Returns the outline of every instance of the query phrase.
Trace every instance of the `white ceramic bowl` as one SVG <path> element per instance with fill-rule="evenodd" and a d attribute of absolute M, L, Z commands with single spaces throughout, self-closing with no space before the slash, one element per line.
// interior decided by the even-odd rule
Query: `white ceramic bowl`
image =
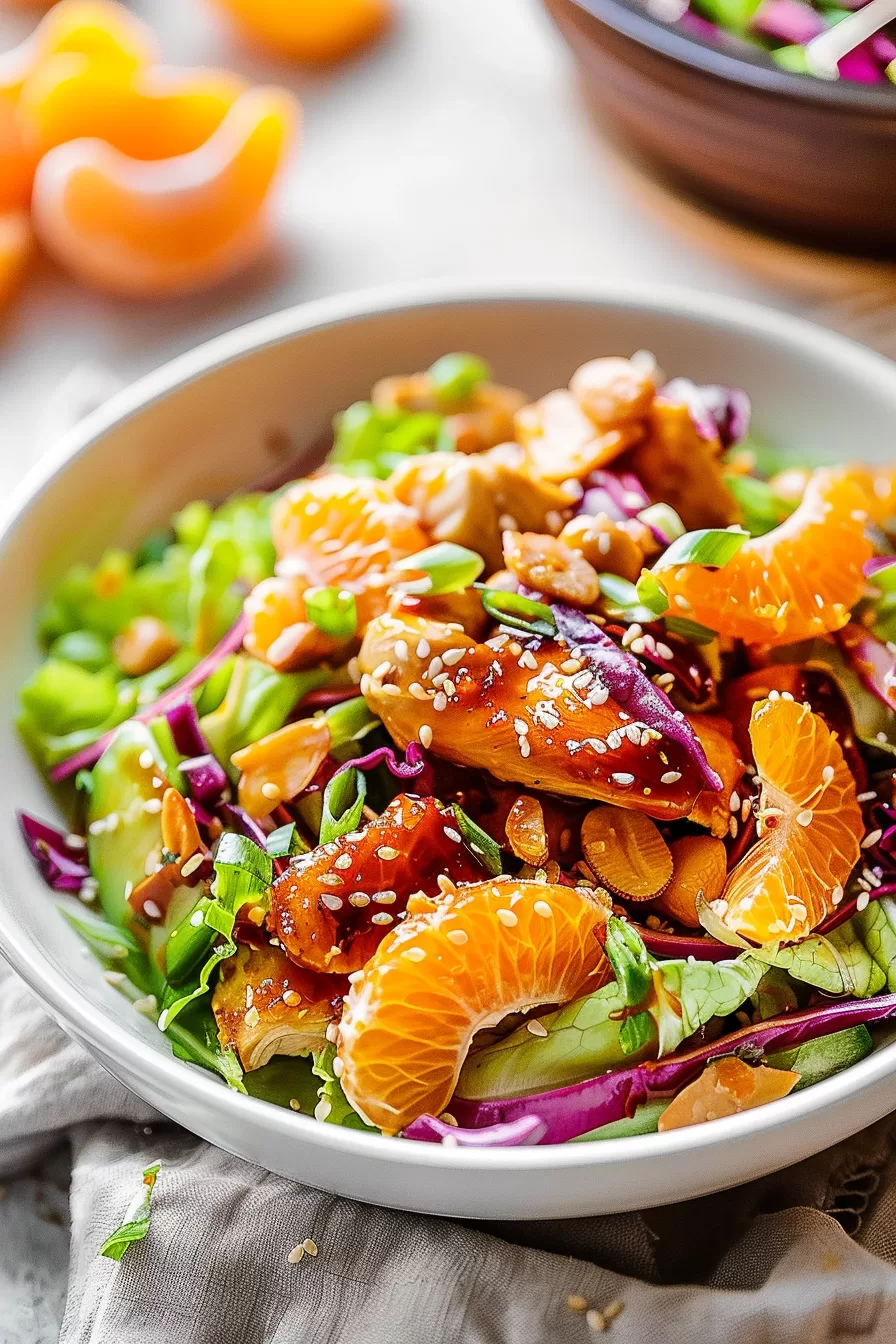
<path fill-rule="evenodd" d="M 51 583 L 76 559 L 94 559 L 110 542 L 131 545 L 191 497 L 225 495 L 270 471 L 285 433 L 297 450 L 320 440 L 336 410 L 365 395 L 378 376 L 426 367 L 440 352 L 472 348 L 492 361 L 500 379 L 538 394 L 565 383 L 575 366 L 592 356 L 651 348 L 665 369 L 708 382 L 737 382 L 750 390 L 761 437 L 833 460 L 851 455 L 880 459 L 892 451 L 896 409 L 896 365 L 842 338 L 780 314 L 730 300 L 668 292 L 527 283 L 520 285 L 427 286 L 323 301 L 270 316 L 213 341 L 135 384 L 77 427 L 43 462 L 17 495 L 0 538 L 0 590 L 4 595 L 4 657 L 0 674 L 0 948 L 58 1021 L 125 1084 L 179 1123 L 224 1148 L 263 1167 L 331 1191 L 386 1205 L 466 1217 L 523 1218 L 583 1215 L 658 1205 L 733 1185 L 804 1158 L 856 1131 L 896 1106 L 896 1045 L 886 1046 L 852 1069 L 801 1093 L 737 1117 L 666 1134 L 580 1145 L 477 1151 L 392 1140 L 330 1126 L 228 1090 L 210 1075 L 173 1058 L 165 1039 L 109 987 L 55 908 L 58 902 L 35 874 L 13 820 L 16 806 L 51 814 L 53 803 L 11 728 L 18 686 L 39 658 L 33 636 L 34 610 Z"/>

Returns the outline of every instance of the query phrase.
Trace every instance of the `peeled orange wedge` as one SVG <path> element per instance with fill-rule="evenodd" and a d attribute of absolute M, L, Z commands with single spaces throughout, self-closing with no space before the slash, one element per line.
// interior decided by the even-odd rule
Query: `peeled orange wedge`
<path fill-rule="evenodd" d="M 411 898 L 406 921 L 389 935 L 351 985 L 336 1044 L 343 1088 L 353 1107 L 370 1123 L 390 1134 L 398 1133 L 421 1114 L 440 1114 L 446 1108 L 474 1033 L 512 1013 L 537 1004 L 566 1002 L 585 990 L 598 987 L 608 975 L 607 963 L 595 933 L 606 923 L 609 907 L 590 889 L 502 878 L 447 890 L 439 899 Z"/>
<path fill-rule="evenodd" d="M 721 633 L 752 644 L 779 645 L 827 634 L 845 625 L 864 588 L 862 567 L 873 551 L 864 533 L 868 515 L 866 492 L 845 474 L 821 469 L 811 477 L 800 505 L 788 519 L 763 536 L 749 539 L 732 559 L 718 570 L 692 564 L 662 571 L 660 578 L 670 597 L 673 611 Z"/>
<path fill-rule="evenodd" d="M 716 909 L 729 929 L 758 943 L 783 939 L 790 941 L 806 937 L 842 899 L 844 887 L 859 858 L 864 826 L 854 778 L 835 736 L 826 723 L 805 704 L 781 697 L 762 701 L 754 707 L 749 727 L 759 783 L 759 840 L 732 871 Z"/>

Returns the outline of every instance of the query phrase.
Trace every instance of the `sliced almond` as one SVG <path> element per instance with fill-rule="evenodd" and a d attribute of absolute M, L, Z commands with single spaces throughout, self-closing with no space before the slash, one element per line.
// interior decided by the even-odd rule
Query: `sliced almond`
<path fill-rule="evenodd" d="M 673 858 L 655 823 L 644 814 L 611 805 L 595 807 L 586 815 L 581 832 L 582 849 L 588 865 L 600 883 L 617 895 L 635 901 L 649 900 L 659 895 L 673 877 Z"/>
<path fill-rule="evenodd" d="M 515 856 L 524 862 L 537 867 L 544 863 L 548 856 L 548 841 L 546 832 L 542 805 L 536 798 L 523 794 L 516 799 L 507 818 L 505 830 L 510 847 Z"/>

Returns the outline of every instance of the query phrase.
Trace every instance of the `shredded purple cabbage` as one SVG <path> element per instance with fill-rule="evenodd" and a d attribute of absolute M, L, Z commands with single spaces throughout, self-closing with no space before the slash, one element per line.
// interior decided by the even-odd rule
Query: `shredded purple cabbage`
<path fill-rule="evenodd" d="M 404 780 L 419 777 L 424 770 L 426 763 L 421 751 L 420 744 L 413 740 L 408 743 L 405 753 L 405 761 L 398 761 L 392 746 L 380 747 L 361 757 L 348 760 L 336 770 L 333 777 L 351 768 L 368 770 L 384 762 L 394 777 Z"/>
<path fill-rule="evenodd" d="M 751 405 L 749 397 L 743 389 L 720 385 L 698 385 L 686 378 L 675 378 L 662 388 L 660 394 L 669 400 L 686 404 L 696 427 L 702 438 L 710 440 L 718 439 L 725 450 L 742 441 L 748 433 L 751 416 Z"/>
<path fill-rule="evenodd" d="M 867 1024 L 886 1019 L 896 1013 L 896 993 L 869 999 L 827 1003 L 750 1026 L 685 1054 L 618 1070 L 588 1081 L 549 1092 L 510 1099 L 476 1102 L 454 1097 L 450 1108 L 460 1126 L 476 1129 L 512 1123 L 523 1118 L 539 1117 L 547 1128 L 541 1142 L 562 1143 L 601 1126 L 633 1115 L 637 1107 L 645 1102 L 673 1095 L 699 1075 L 710 1060 L 748 1048 L 765 1052 L 786 1050 L 852 1025 Z"/>
<path fill-rule="evenodd" d="M 840 77 L 849 81 L 867 84 L 880 84 L 888 82 L 871 49 L 864 43 L 850 51 L 840 59 L 837 66 Z"/>
<path fill-rule="evenodd" d="M 871 578 L 880 570 L 896 564 L 896 557 L 891 555 L 887 556 L 873 556 L 863 564 L 862 570 L 864 577 Z"/>
<path fill-rule="evenodd" d="M 679 745 L 699 770 L 708 787 L 717 793 L 723 788 L 722 780 L 710 766 L 701 745 L 685 716 L 675 709 L 668 697 L 647 677 L 635 659 L 617 646 L 609 636 L 580 612 L 562 604 L 551 603 L 559 634 L 565 638 L 570 647 L 586 655 L 616 702 L 641 722 L 659 731 L 667 739 Z"/>
<path fill-rule="evenodd" d="M 547 1124 L 536 1116 L 523 1116 L 511 1122 L 470 1129 L 453 1126 L 431 1115 L 424 1115 L 415 1120 L 404 1132 L 404 1138 L 431 1143 L 445 1143 L 460 1147 L 506 1147 L 538 1144 L 546 1133 Z"/>
<path fill-rule="evenodd" d="M 750 23 L 751 30 L 760 34 L 792 45 L 804 45 L 826 30 L 826 24 L 821 14 L 803 0 L 762 0 Z"/>
<path fill-rule="evenodd" d="M 51 888 L 58 892 L 78 892 L 90 874 L 86 850 L 83 846 L 77 847 L 69 843 L 66 834 L 21 810 L 18 814 L 18 820 L 28 848 L 42 877 Z"/>
<path fill-rule="evenodd" d="M 264 849 L 266 842 L 266 833 L 258 823 L 248 815 L 242 807 L 229 803 L 220 803 L 217 809 L 217 814 L 224 823 L 226 827 L 244 836 Z"/>
<path fill-rule="evenodd" d="M 896 660 L 886 644 L 868 631 L 862 629 L 860 635 L 853 637 L 853 632 L 860 629 L 856 626 L 849 626 L 838 641 L 846 656 L 862 683 L 891 711 L 896 709 Z"/>
<path fill-rule="evenodd" d="M 226 773 L 221 765 L 210 752 L 182 761 L 179 767 L 189 781 L 191 799 L 205 809 L 213 809 L 220 800 L 229 783 Z"/>
<path fill-rule="evenodd" d="M 604 513 L 614 521 L 621 522 L 634 517 L 651 502 L 638 478 L 631 472 L 616 473 L 608 470 L 598 469 L 591 473 L 587 479 L 587 487 L 577 508 L 577 513 L 593 516 Z"/>
<path fill-rule="evenodd" d="M 652 929 L 632 921 L 648 950 L 655 955 L 667 959 L 680 959 L 693 958 L 694 960 L 715 962 L 730 959 L 732 955 L 731 948 L 708 936 L 704 936 L 673 933 Z"/>
<path fill-rule="evenodd" d="M 200 728 L 198 715 L 192 700 L 188 697 L 182 697 L 163 712 L 170 726 L 175 746 L 180 754 L 189 758 L 211 755 L 211 749 Z"/>
<path fill-rule="evenodd" d="M 161 715 L 208 679 L 221 661 L 241 647 L 247 626 L 246 616 L 242 614 L 215 648 L 204 658 L 179 682 L 159 698 L 156 702 L 133 717 L 142 722 L 146 722 Z M 91 768 L 110 744 L 116 732 L 116 727 L 93 743 L 55 766 L 50 772 L 50 779 L 57 784 L 82 769 Z"/>

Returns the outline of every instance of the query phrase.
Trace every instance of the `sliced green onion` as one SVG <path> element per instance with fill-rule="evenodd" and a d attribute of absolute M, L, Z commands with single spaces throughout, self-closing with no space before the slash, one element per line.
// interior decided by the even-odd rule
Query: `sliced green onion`
<path fill-rule="evenodd" d="M 643 941 L 635 929 L 626 921 L 612 915 L 607 924 L 605 951 L 617 981 L 619 992 L 626 1007 L 633 1007 L 641 1003 L 651 989 L 653 965 Z"/>
<path fill-rule="evenodd" d="M 304 597 L 307 615 L 310 621 L 323 633 L 337 639 L 346 640 L 354 636 L 357 631 L 358 622 L 356 601 L 353 593 L 333 587 L 317 587 L 306 590 Z"/>
<path fill-rule="evenodd" d="M 325 718 L 330 734 L 330 751 L 336 750 L 352 741 L 359 741 L 381 723 L 379 717 L 370 710 L 364 698 L 359 696 L 332 707 L 326 711 Z"/>
<path fill-rule="evenodd" d="M 624 577 L 609 573 L 599 574 L 600 591 L 616 608 L 627 609 L 639 605 L 638 588 Z"/>
<path fill-rule="evenodd" d="M 49 648 L 48 658 L 76 665 L 86 672 L 98 672 L 111 663 L 112 657 L 109 643 L 94 632 L 87 630 L 74 630 L 58 637 Z"/>
<path fill-rule="evenodd" d="M 674 541 L 654 564 L 654 571 L 690 564 L 716 568 L 723 567 L 738 553 L 749 537 L 749 533 L 742 529 L 704 529 L 686 533 Z"/>
<path fill-rule="evenodd" d="M 322 817 L 320 829 L 320 843 L 325 844 L 357 829 L 361 820 L 367 787 L 365 774 L 352 767 L 333 776 L 326 787 L 322 803 Z"/>
<path fill-rule="evenodd" d="M 637 1053 L 650 1043 L 656 1034 L 656 1026 L 652 1016 L 647 1010 L 633 1016 L 627 1017 L 623 1023 L 619 1035 L 619 1044 L 624 1055 L 631 1055 Z"/>
<path fill-rule="evenodd" d="M 405 592 L 438 595 L 463 591 L 477 579 L 485 567 L 485 562 L 478 553 L 453 543 L 443 541 L 404 559 L 396 567 L 403 571 L 422 571 L 426 578 L 403 585 Z"/>
<path fill-rule="evenodd" d="M 503 873 L 503 861 L 500 848 L 495 841 L 470 818 L 457 803 L 452 808 L 459 830 L 466 844 L 494 877 Z"/>
<path fill-rule="evenodd" d="M 383 434 L 383 422 L 379 411 L 370 402 L 356 402 L 345 409 L 334 421 L 335 432 L 334 445 L 328 460 L 343 464 L 366 460 L 374 461 L 381 445 Z"/>
<path fill-rule="evenodd" d="M 460 402 L 468 398 L 478 385 L 489 380 L 492 372 L 490 366 L 478 356 L 462 352 L 457 352 L 444 355 L 429 367 L 428 374 L 439 402 L 448 403 Z"/>
<path fill-rule="evenodd" d="M 437 440 L 443 424 L 443 417 L 433 412 L 408 413 L 395 428 L 387 432 L 383 439 L 382 454 L 392 454 L 401 457 L 431 450 Z"/>
<path fill-rule="evenodd" d="M 141 1186 L 127 1209 L 122 1223 L 101 1246 L 99 1254 L 119 1262 L 131 1245 L 145 1238 L 150 1228 L 151 1200 L 154 1187 L 162 1164 L 156 1162 L 143 1171 Z"/>
<path fill-rule="evenodd" d="M 896 592 L 896 556 L 890 563 L 875 569 L 868 577 L 868 582 L 873 586 L 888 594 Z"/>
<path fill-rule="evenodd" d="M 665 503 L 655 503 L 641 510 L 636 515 L 637 519 L 652 529 L 656 530 L 668 543 L 685 534 L 686 529 L 678 513 L 669 505 Z"/>
<path fill-rule="evenodd" d="M 299 834 L 295 823 L 291 822 L 278 828 L 267 836 L 265 844 L 266 851 L 272 858 L 285 857 L 291 857 L 295 855 L 308 852 L 308 847 L 304 842 Z"/>
<path fill-rule="evenodd" d="M 741 507 L 745 526 L 752 536 L 761 536 L 776 527 L 792 513 L 795 506 L 777 495 L 768 482 L 737 473 L 725 474 L 725 483 Z"/>
<path fill-rule="evenodd" d="M 638 580 L 636 586 L 637 599 L 640 604 L 648 609 L 656 616 L 662 615 L 669 609 L 669 600 L 668 595 L 660 582 L 652 572 L 644 570 Z"/>
<path fill-rule="evenodd" d="M 556 623 L 553 613 L 548 605 L 530 599 L 519 594 L 497 589 L 483 588 L 482 593 L 482 603 L 487 614 L 502 625 L 531 634 L 550 636 L 556 635 Z"/>
<path fill-rule="evenodd" d="M 667 615 L 664 619 L 667 630 L 671 633 L 679 636 L 696 645 L 709 644 L 718 638 L 717 633 L 705 626 L 685 618 Z"/>

